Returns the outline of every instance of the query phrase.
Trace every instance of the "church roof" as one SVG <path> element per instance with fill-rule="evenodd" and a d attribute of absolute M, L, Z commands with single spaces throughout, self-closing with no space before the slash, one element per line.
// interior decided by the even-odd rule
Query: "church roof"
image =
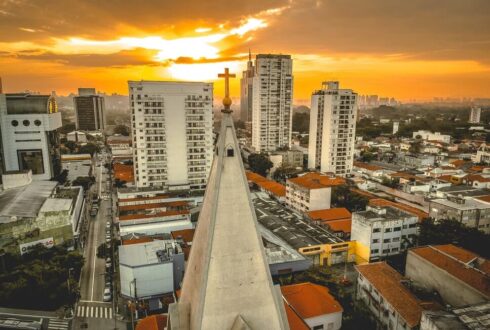
<path fill-rule="evenodd" d="M 219 139 L 204 198 L 182 287 L 181 296 L 178 304 L 171 306 L 169 312 L 172 329 L 230 329 L 246 327 L 252 329 L 288 329 L 287 319 L 279 288 L 273 285 L 262 242 L 260 236 L 256 217 L 251 200 L 247 181 L 239 150 L 238 144 L 230 113 L 224 113 Z"/>

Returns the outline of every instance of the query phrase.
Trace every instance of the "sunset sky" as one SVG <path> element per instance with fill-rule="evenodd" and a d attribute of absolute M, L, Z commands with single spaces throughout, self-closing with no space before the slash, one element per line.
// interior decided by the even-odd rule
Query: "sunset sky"
<path fill-rule="evenodd" d="M 63 95 L 75 91 L 79 87 L 94 87 L 100 91 L 127 94 L 127 80 L 175 80 L 214 81 L 225 66 L 240 76 L 245 65 L 249 47 L 253 53 L 280 53 L 293 55 L 294 97 L 299 102 L 309 99 L 311 92 L 325 80 L 339 80 L 342 87 L 351 88 L 361 94 L 376 94 L 402 99 L 429 99 L 433 97 L 490 97 L 490 0 L 241 0 L 189 0 L 181 1 L 159 0 L 123 1 L 109 0 L 0 0 L 0 72 L 6 92 L 28 90 L 46 92 L 54 90 Z M 231 93 L 239 98 L 239 79 L 233 79 Z M 215 81 L 216 97 L 222 95 L 222 82 Z"/>

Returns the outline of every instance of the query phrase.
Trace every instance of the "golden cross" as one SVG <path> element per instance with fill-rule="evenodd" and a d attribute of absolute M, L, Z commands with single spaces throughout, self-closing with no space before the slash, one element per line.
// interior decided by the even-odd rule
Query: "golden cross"
<path fill-rule="evenodd" d="M 224 78 L 225 80 L 225 95 L 223 100 L 223 104 L 225 108 L 225 110 L 229 111 L 232 103 L 232 101 L 229 95 L 229 78 L 234 78 L 237 76 L 234 74 L 230 74 L 228 68 L 225 68 L 225 72 L 217 75 L 220 78 Z"/>

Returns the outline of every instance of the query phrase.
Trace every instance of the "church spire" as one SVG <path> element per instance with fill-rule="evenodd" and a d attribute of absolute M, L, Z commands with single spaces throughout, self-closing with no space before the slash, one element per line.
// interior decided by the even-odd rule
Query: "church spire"
<path fill-rule="evenodd" d="M 289 329 L 286 315 L 279 287 L 273 284 L 248 186 L 236 136 L 230 109 L 231 101 L 229 94 L 229 78 L 233 76 L 227 68 L 224 73 L 218 76 L 225 79 L 225 96 L 223 102 L 224 107 L 219 138 L 216 147 L 215 154 L 184 277 L 179 301 L 169 306 L 169 330 L 217 329 L 229 330 L 238 329 L 269 329 L 278 330 Z"/>

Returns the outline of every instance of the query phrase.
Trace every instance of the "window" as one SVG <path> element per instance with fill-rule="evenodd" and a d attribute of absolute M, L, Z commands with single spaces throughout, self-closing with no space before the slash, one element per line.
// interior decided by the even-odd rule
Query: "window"
<path fill-rule="evenodd" d="M 17 127 L 19 123 L 17 120 L 12 120 L 11 123 L 12 126 Z"/>
<path fill-rule="evenodd" d="M 379 249 L 372 249 L 371 252 L 371 254 L 374 254 L 379 253 Z"/>
<path fill-rule="evenodd" d="M 380 232 L 380 228 L 374 228 L 373 231 L 373 233 L 377 233 Z"/>
<path fill-rule="evenodd" d="M 395 233 L 397 231 L 401 231 L 401 227 L 394 227 L 393 231 L 394 229 Z"/>
<path fill-rule="evenodd" d="M 383 242 L 384 243 L 389 243 L 391 241 L 388 237 L 388 239 L 384 239 Z"/>
<path fill-rule="evenodd" d="M 39 120 L 37 118 L 34 122 L 34 124 L 37 126 L 39 126 L 43 123 Z"/>
<path fill-rule="evenodd" d="M 44 174 L 44 167 L 42 150 L 38 149 L 33 150 L 18 150 L 17 153 L 19 164 L 19 170 L 26 170 L 30 169 L 34 175 L 39 174 Z"/>
<path fill-rule="evenodd" d="M 378 243 L 379 243 L 380 240 L 378 239 L 373 239 L 372 242 L 373 244 Z"/>
<path fill-rule="evenodd" d="M 313 330 L 323 330 L 324 328 L 324 326 L 322 325 L 317 325 L 319 326 L 315 326 L 314 325 Z"/>
<path fill-rule="evenodd" d="M 29 126 L 30 125 L 30 121 L 28 120 L 23 120 L 23 125 L 25 126 Z"/>
<path fill-rule="evenodd" d="M 385 233 L 390 232 L 392 232 L 392 228 L 386 228 L 385 231 Z"/>

